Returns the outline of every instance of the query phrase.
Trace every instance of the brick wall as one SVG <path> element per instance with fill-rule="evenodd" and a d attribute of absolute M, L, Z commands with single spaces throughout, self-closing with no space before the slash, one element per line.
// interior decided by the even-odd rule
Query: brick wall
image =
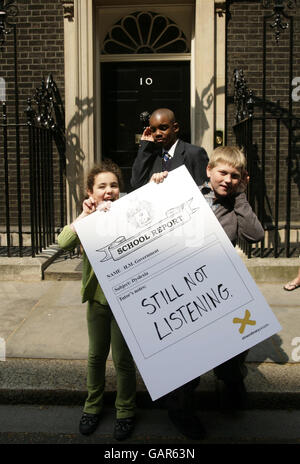
<path fill-rule="evenodd" d="M 263 8 L 260 1 L 235 1 L 230 6 L 231 19 L 229 20 L 227 34 L 227 73 L 228 79 L 227 92 L 228 96 L 234 96 L 233 73 L 235 68 L 242 68 L 249 88 L 253 91 L 257 100 L 262 100 L 263 92 L 263 18 L 273 13 L 272 6 L 275 2 L 271 2 L 271 9 L 267 10 Z M 300 76 L 300 4 L 293 9 L 286 8 L 286 15 L 294 17 L 293 50 L 290 46 L 291 27 L 281 32 L 278 44 L 276 43 L 274 31 L 270 26 L 274 21 L 274 17 L 268 19 L 266 25 L 266 97 L 266 101 L 274 105 L 278 103 L 281 113 L 286 116 L 289 108 L 290 78 L 289 74 L 290 64 L 290 51 L 292 50 L 292 58 L 293 68 L 292 77 Z M 284 221 L 286 214 L 286 186 L 288 181 L 291 185 L 291 222 L 300 225 L 300 129 L 293 131 L 294 141 L 293 157 L 291 178 L 288 180 L 287 164 L 288 142 L 288 130 L 285 122 L 280 122 L 280 137 L 279 182 L 280 187 L 279 202 L 279 221 Z M 273 222 L 275 218 L 275 203 L 276 133 L 277 129 L 276 121 L 267 120 L 265 125 L 266 143 L 266 162 L 265 166 L 266 176 L 265 185 L 266 189 L 265 208 L 267 214 Z M 257 150 L 257 178 L 260 174 L 262 166 L 262 121 L 254 121 L 253 140 Z M 235 108 L 233 104 L 228 101 L 227 110 L 227 144 L 236 143 L 232 127 L 234 123 Z M 293 102 L 291 112 L 295 116 L 300 117 L 300 102 Z M 261 108 L 255 107 L 254 116 L 262 116 Z M 284 22 L 290 23 L 289 18 L 283 18 Z M 266 115 L 271 116 L 270 111 Z"/>
<path fill-rule="evenodd" d="M 42 80 L 46 78 L 51 73 L 59 89 L 62 99 L 64 99 L 64 37 L 63 10 L 60 0 L 19 0 L 15 2 L 19 12 L 15 18 L 10 18 L 10 22 L 16 23 L 17 41 L 17 64 L 18 78 L 19 112 L 20 124 L 26 123 L 25 110 L 27 106 L 27 99 L 33 96 L 36 88 L 40 88 Z M 7 36 L 6 42 L 0 53 L 0 77 L 4 78 L 6 83 L 6 95 L 8 119 L 9 124 L 15 124 L 15 94 L 13 30 Z M 30 207 L 29 188 L 29 163 L 27 135 L 26 128 L 20 127 L 21 152 L 22 213 L 25 223 L 29 224 Z M 13 128 L 9 128 L 9 195 L 10 212 L 12 224 L 17 224 L 17 208 L 18 202 L 16 191 L 15 132 Z M 1 232 L 5 225 L 5 210 L 3 148 L 3 135 L 0 128 L 0 150 L 1 154 L 0 165 L 0 220 Z M 57 173 L 57 154 L 55 149 L 55 169 Z M 55 191 L 58 191 L 57 179 L 55 175 Z M 0 125 L 2 115 L 0 110 Z"/>
<path fill-rule="evenodd" d="M 47 77 L 48 73 L 52 73 L 63 96 L 64 86 L 64 42 L 63 9 L 60 0 L 48 0 L 47 2 L 42 0 L 17 0 L 15 4 L 18 6 L 19 12 L 17 16 L 13 19 L 17 26 L 18 75 L 20 108 L 21 115 L 26 107 L 26 99 L 33 94 L 35 88 L 40 86 L 42 79 Z M 14 84 L 13 67 L 14 63 L 13 42 L 13 32 L 7 36 L 7 43 L 1 53 L 0 75 L 7 80 L 8 92 L 9 99 L 13 99 L 14 89 Z"/>
<path fill-rule="evenodd" d="M 227 89 L 228 95 L 233 95 L 234 91 L 233 80 L 233 72 L 235 68 L 243 68 L 249 88 L 253 90 L 257 98 L 262 98 L 263 60 L 263 17 L 272 15 L 273 11 L 262 8 L 261 1 L 240 1 L 233 2 L 230 7 L 231 18 L 228 23 L 227 36 L 228 57 L 227 64 L 228 85 Z M 290 52 L 289 41 L 290 28 L 280 34 L 278 46 L 275 41 L 274 30 L 269 26 L 274 22 L 274 18 L 267 21 L 266 58 L 266 97 L 268 101 L 275 102 L 280 99 L 280 106 L 288 109 Z M 300 76 L 300 4 L 294 9 L 286 9 L 287 14 L 294 17 L 293 76 Z M 234 108 L 229 106 L 228 118 L 229 126 L 234 119 Z M 300 105 L 293 103 L 293 114 L 300 116 Z M 232 130 L 228 135 L 231 136 Z"/>

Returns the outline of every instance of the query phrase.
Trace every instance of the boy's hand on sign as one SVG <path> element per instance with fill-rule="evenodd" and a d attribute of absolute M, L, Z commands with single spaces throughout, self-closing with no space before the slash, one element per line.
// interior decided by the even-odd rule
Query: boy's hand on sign
<path fill-rule="evenodd" d="M 103 201 L 98 204 L 96 209 L 98 210 L 96 211 L 105 211 L 105 212 L 109 210 L 111 206 L 112 202 L 110 201 Z"/>
<path fill-rule="evenodd" d="M 164 181 L 164 180 L 167 176 L 168 175 L 168 171 L 164 171 L 159 173 L 154 173 L 151 178 L 150 181 L 150 182 L 153 181 L 158 184 Z"/>

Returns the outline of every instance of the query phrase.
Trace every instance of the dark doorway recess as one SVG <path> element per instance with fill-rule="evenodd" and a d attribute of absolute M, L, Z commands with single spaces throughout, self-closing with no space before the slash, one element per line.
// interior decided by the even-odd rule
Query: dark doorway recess
<path fill-rule="evenodd" d="M 143 129 L 140 114 L 146 111 L 150 113 L 159 107 L 166 107 L 173 110 L 181 127 L 180 136 L 186 141 L 190 141 L 190 61 L 168 61 L 166 62 L 135 62 L 101 63 L 101 88 L 102 92 L 101 107 L 101 123 L 102 157 L 109 157 L 119 164 L 122 169 L 125 181 L 125 191 L 130 192 L 130 184 L 131 168 L 137 152 L 139 139 Z"/>

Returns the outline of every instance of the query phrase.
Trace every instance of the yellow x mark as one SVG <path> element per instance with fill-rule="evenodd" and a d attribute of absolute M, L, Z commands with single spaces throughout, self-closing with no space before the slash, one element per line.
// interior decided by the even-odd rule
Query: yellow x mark
<path fill-rule="evenodd" d="M 251 325 L 255 325 L 256 323 L 256 321 L 254 320 L 250 320 L 250 312 L 251 311 L 247 310 L 245 312 L 244 318 L 236 318 L 236 316 L 233 320 L 233 323 L 240 323 L 241 325 L 238 332 L 243 333 L 247 324 Z"/>

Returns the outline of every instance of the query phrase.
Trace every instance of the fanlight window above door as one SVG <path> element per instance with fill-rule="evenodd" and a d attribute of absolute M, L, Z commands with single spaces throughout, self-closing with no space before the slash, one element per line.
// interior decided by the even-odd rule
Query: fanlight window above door
<path fill-rule="evenodd" d="M 147 11 L 133 13 L 125 16 L 115 24 L 111 28 L 104 39 L 102 53 L 105 54 L 136 54 L 159 53 L 188 53 L 189 49 L 185 35 L 175 22 L 161 14 Z"/>

